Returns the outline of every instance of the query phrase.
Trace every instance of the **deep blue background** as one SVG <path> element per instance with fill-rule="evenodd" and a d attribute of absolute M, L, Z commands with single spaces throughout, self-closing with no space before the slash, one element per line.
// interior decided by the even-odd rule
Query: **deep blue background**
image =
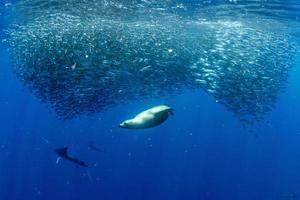
<path fill-rule="evenodd" d="M 143 200 L 181 200 L 185 199 L 194 200 L 206 199 L 218 200 L 222 199 L 243 200 L 293 199 L 300 198 L 300 89 L 300 56 L 299 53 L 285 92 L 281 94 L 275 109 L 267 118 L 266 122 L 252 128 L 254 132 L 244 127 L 221 105 L 202 91 L 186 91 L 180 96 L 158 99 L 148 99 L 128 103 L 88 117 L 66 121 L 59 120 L 46 104 L 40 103 L 21 83 L 13 74 L 5 46 L 1 44 L 0 51 L 0 200 L 32 200 L 36 199 L 49 200 L 59 199 L 82 200 L 86 199 Z M 123 120 L 132 117 L 138 112 L 160 103 L 167 103 L 175 109 L 175 116 L 171 118 L 163 125 L 153 129 L 137 131 L 120 129 L 116 126 Z M 52 149 L 69 145 L 71 154 L 78 156 L 92 165 L 88 170 L 77 167 L 66 161 L 56 162 L 57 157 Z M 88 144 L 91 140 L 106 151 L 102 153 L 89 151 Z M 1 21 L 0 30 L 6 26 Z"/>

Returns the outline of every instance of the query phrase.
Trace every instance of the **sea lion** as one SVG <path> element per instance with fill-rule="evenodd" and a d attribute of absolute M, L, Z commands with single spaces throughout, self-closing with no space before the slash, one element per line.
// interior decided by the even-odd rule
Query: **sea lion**
<path fill-rule="evenodd" d="M 173 110 L 171 107 L 164 105 L 159 105 L 144 111 L 135 116 L 134 118 L 126 120 L 119 125 L 121 128 L 136 129 L 152 128 L 161 124 L 171 115 L 173 115 Z"/>

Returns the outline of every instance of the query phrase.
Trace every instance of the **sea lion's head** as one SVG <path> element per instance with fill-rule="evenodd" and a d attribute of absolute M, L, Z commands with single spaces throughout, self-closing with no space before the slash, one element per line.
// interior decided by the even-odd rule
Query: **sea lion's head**
<path fill-rule="evenodd" d="M 118 127 L 124 128 L 128 128 L 129 124 L 130 124 L 130 120 L 126 120 L 124 121 L 118 125 L 120 126 Z"/>
<path fill-rule="evenodd" d="M 129 119 L 124 121 L 121 123 L 120 123 L 119 127 L 124 128 L 132 129 L 137 128 L 135 127 L 139 125 L 142 123 L 138 123 L 138 122 L 134 117 L 133 119 Z"/>

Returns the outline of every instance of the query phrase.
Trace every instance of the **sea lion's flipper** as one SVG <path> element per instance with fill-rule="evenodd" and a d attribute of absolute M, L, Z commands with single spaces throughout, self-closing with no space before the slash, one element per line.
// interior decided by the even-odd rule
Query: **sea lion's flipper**
<path fill-rule="evenodd" d="M 172 109 L 170 109 L 168 113 L 170 114 L 168 115 L 174 116 L 174 110 Z"/>

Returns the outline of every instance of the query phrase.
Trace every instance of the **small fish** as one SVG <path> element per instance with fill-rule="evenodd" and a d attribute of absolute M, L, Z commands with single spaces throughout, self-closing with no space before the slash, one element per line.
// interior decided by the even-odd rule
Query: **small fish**
<path fill-rule="evenodd" d="M 153 66 L 148 65 L 150 66 L 146 66 L 139 70 L 139 71 L 143 72 L 146 71 L 152 67 Z"/>
<path fill-rule="evenodd" d="M 49 140 L 43 137 L 41 138 L 45 143 L 50 144 Z"/>
<path fill-rule="evenodd" d="M 77 69 L 76 68 L 76 63 L 75 63 L 71 66 L 69 67 L 73 70 Z"/>

